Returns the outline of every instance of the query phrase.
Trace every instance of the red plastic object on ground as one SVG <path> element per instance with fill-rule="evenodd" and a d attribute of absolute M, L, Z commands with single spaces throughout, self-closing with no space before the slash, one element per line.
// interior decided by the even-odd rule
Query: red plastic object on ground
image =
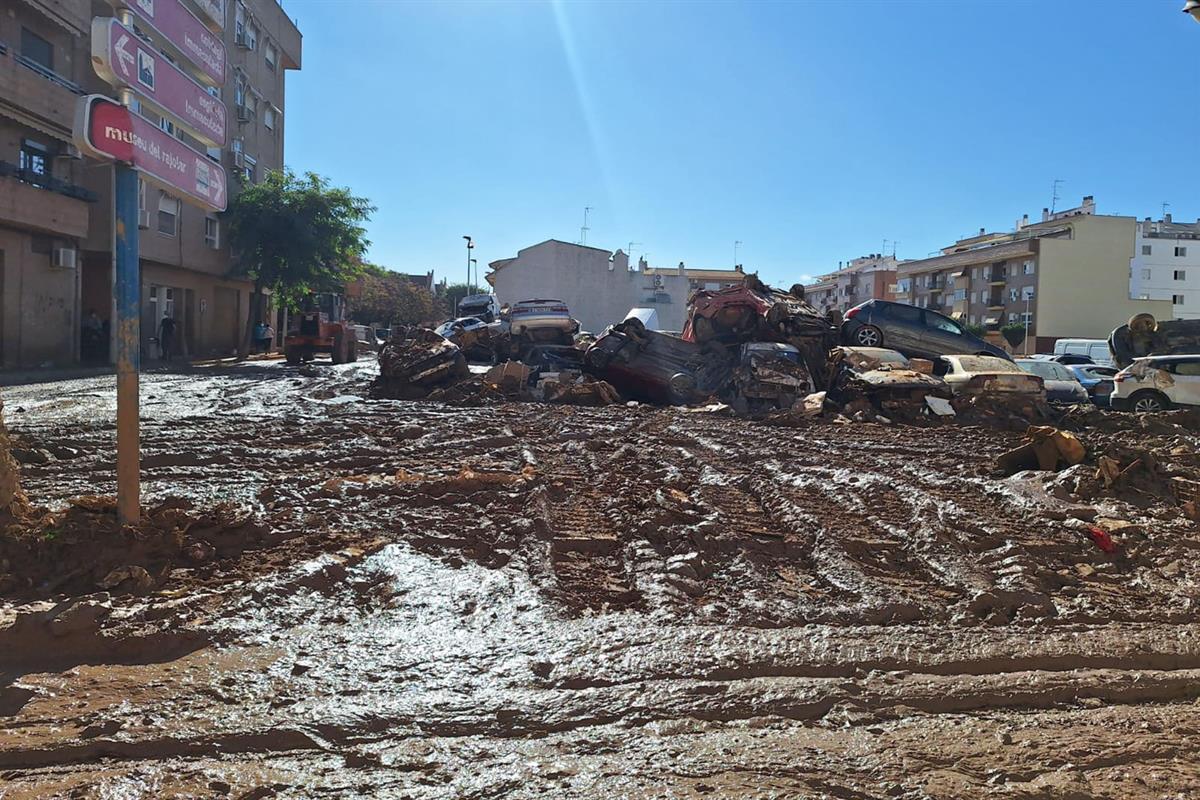
<path fill-rule="evenodd" d="M 1088 526 L 1088 533 L 1093 542 L 1105 553 L 1111 553 L 1115 551 L 1116 545 L 1109 533 L 1095 526 Z"/>

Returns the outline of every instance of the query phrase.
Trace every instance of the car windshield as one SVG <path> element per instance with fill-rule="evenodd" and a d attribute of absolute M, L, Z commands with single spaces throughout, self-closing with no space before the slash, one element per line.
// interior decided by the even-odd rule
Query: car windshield
<path fill-rule="evenodd" d="M 1056 362 L 1033 360 L 1025 360 L 1018 362 L 1020 369 L 1048 380 L 1071 381 L 1075 379 L 1073 373 L 1064 366 Z"/>
<path fill-rule="evenodd" d="M 1008 360 L 992 356 L 958 356 L 954 358 L 963 372 L 972 373 L 1013 373 L 1022 371 L 1018 366 Z"/>

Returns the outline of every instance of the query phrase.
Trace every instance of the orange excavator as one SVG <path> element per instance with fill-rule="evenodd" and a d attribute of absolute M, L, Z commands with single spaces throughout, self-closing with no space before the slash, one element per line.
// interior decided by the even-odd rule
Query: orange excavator
<path fill-rule="evenodd" d="M 340 294 L 322 293 L 307 296 L 300 309 L 291 319 L 289 329 L 284 341 L 284 350 L 287 363 L 296 364 L 314 360 L 316 353 L 329 353 L 333 364 L 352 362 L 357 359 L 357 345 L 354 327 L 346 320 L 344 299 Z"/>

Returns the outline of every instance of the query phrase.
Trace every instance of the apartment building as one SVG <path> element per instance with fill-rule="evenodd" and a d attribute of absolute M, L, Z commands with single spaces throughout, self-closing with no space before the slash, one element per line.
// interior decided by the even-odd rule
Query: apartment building
<path fill-rule="evenodd" d="M 837 271 L 822 276 L 816 281 L 805 286 L 805 294 L 809 302 L 821 311 L 837 310 L 843 312 L 854 306 L 871 299 L 890 299 L 890 289 L 896 281 L 898 263 L 894 255 L 873 254 L 849 260 L 844 266 L 841 262 Z"/>
<path fill-rule="evenodd" d="M 88 167 L 78 159 L 71 139 L 75 102 L 91 68 L 86 45 L 91 17 L 91 3 L 83 0 L 13 0 L 4 3 L 0 19 L 0 366 L 10 367 L 69 362 L 77 358 L 80 326 L 78 252 L 97 198 L 84 184 Z"/>
<path fill-rule="evenodd" d="M 1138 223 L 1133 257 L 1130 267 L 1130 297 L 1134 299 L 1159 300 L 1171 303 L 1174 317 L 1181 319 L 1200 319 L 1200 219 L 1195 223 L 1174 222 L 1168 213 L 1162 220 L 1152 221 L 1149 217 Z"/>
<path fill-rule="evenodd" d="M 508 304 L 532 298 L 551 298 L 563 300 L 584 330 L 599 332 L 609 325 L 622 320 L 632 307 L 650 307 L 656 309 L 660 326 L 665 330 L 681 331 L 686 318 L 688 297 L 696 289 L 718 289 L 740 284 L 745 276 L 740 266 L 732 270 L 687 268 L 682 262 L 674 268 L 653 268 L 643 258 L 632 268 L 628 256 L 621 250 L 614 251 L 555 240 L 548 240 L 519 251 L 516 257 L 492 261 L 486 279 L 493 287 L 499 304 Z"/>
<path fill-rule="evenodd" d="M 106 360 L 107 347 L 81 352 L 82 322 L 94 312 L 108 330 L 112 304 L 113 166 L 80 158 L 71 138 L 76 97 L 90 93 L 116 95 L 95 75 L 90 62 L 90 26 L 93 16 L 112 13 L 107 4 L 81 0 L 9 0 L 0 16 L 0 366 L 6 368 L 69 364 L 84 358 Z M 142 335 L 145 354 L 158 355 L 152 343 L 163 315 L 175 318 L 182 355 L 227 353 L 235 349 L 245 328 L 251 284 L 228 278 L 232 264 L 220 218 L 143 184 L 139 194 L 139 237 L 142 277 Z M 207 0 L 202 4 L 225 17 L 224 39 L 229 61 L 227 86 L 210 92 L 225 101 L 231 141 L 225 149 L 208 148 L 146 109 L 135 109 L 228 169 L 231 192 L 283 164 L 285 71 L 301 68 L 301 35 L 276 0 Z"/>
<path fill-rule="evenodd" d="M 1159 318 L 1171 318 L 1171 302 L 1130 297 L 1129 269 L 1134 250 L 1137 223 L 1133 217 L 1098 215 L 1093 197 L 1087 196 L 1079 207 L 1055 213 L 1043 208 L 1042 220 L 1031 224 L 1026 215 L 1011 233 L 989 232 L 981 228 L 977 235 L 958 240 L 934 257 L 904 262 L 898 266 L 894 295 L 897 300 L 939 311 L 963 322 L 981 326 L 994 335 L 1005 323 L 1029 324 L 1028 352 L 1048 352 L 1057 338 L 1103 338 L 1135 313 L 1148 312 Z"/>

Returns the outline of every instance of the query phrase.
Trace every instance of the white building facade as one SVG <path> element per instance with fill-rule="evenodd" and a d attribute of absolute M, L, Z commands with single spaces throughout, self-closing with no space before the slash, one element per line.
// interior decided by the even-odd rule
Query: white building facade
<path fill-rule="evenodd" d="M 517 257 L 490 262 L 487 280 L 492 286 L 498 302 L 502 305 L 539 298 L 564 300 L 573 317 L 580 321 L 582 330 L 599 333 L 609 325 L 623 320 L 633 307 L 655 309 L 661 330 L 681 331 L 686 320 L 688 295 L 697 288 L 717 289 L 742 283 L 743 273 L 739 270 L 687 269 L 682 263 L 676 268 L 650 268 L 643 259 L 633 268 L 622 250 L 612 251 L 554 240 L 549 240 L 518 251 Z"/>
<path fill-rule="evenodd" d="M 1148 218 L 1138 223 L 1133 257 L 1130 266 L 1130 299 L 1161 300 L 1171 302 L 1175 319 L 1200 319 L 1200 223 L 1175 223 L 1168 214 L 1161 220 L 1155 222 Z"/>

